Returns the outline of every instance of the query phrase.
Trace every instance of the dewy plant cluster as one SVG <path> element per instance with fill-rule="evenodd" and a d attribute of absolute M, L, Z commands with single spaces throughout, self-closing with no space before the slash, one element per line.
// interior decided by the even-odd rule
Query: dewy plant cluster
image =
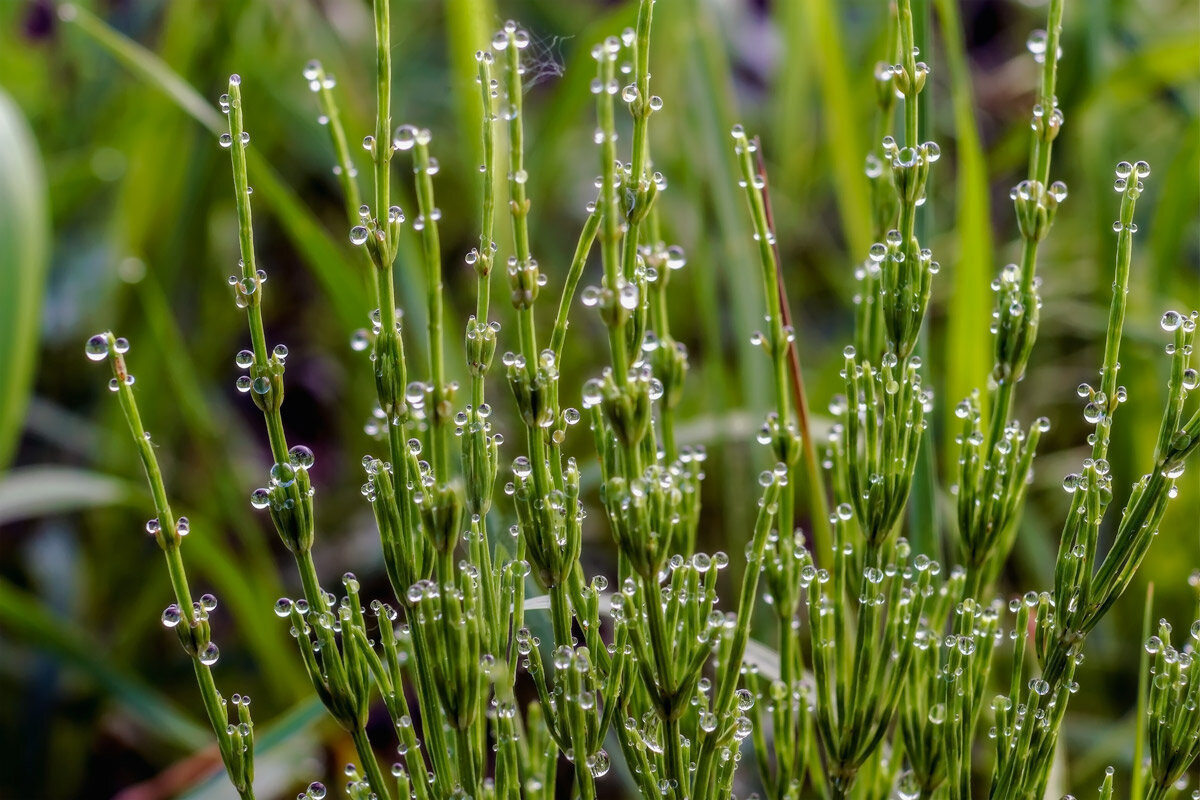
<path fill-rule="evenodd" d="M 1128 587 L 1200 442 L 1200 413 L 1192 402 L 1197 312 L 1162 315 L 1170 375 L 1150 473 L 1130 477 L 1107 459 L 1112 427 L 1127 396 L 1118 371 L 1137 204 L 1150 170 L 1144 162 L 1117 165 L 1117 257 L 1103 362 L 1096 382 L 1079 386 L 1091 454 L 1062 484 L 1071 495 L 1051 585 L 1004 602 L 992 590 L 1015 541 L 1038 442 L 1051 422 L 1017 420 L 1012 413 L 1042 313 L 1037 258 L 1068 189 L 1053 178 L 1051 153 L 1064 119 L 1054 96 L 1064 0 L 1050 0 L 1046 27 L 1028 40 L 1039 68 L 1028 175 L 1011 192 L 1021 256 L 995 279 L 994 361 L 988 385 L 956 404 L 958 461 L 952 468 L 958 550 L 954 563 L 940 565 L 901 536 L 933 399 L 918 350 L 939 266 L 920 236 L 926 185 L 940 146 L 920 139 L 919 97 L 928 86 L 908 0 L 898 2 L 890 57 L 876 69 L 879 137 L 867 160 L 875 241 L 857 269 L 856 328 L 843 360 L 844 391 L 829 404 L 835 423 L 826 442 L 812 437 L 758 142 L 738 126 L 732 132 L 759 263 L 765 318 L 752 343 L 771 364 L 773 406 L 757 437 L 775 466 L 760 475 L 756 522 L 735 555 L 696 552 L 705 452 L 676 442 L 677 407 L 688 378 L 688 352 L 672 335 L 666 296 L 685 251 L 662 238 L 657 198 L 668 187 L 651 154 L 649 128 L 664 105 L 650 84 L 652 0 L 641 0 L 636 27 L 594 46 L 596 190 L 569 266 L 543 272 L 529 234 L 523 77 L 528 33 L 509 22 L 477 57 L 484 156 L 478 246 L 465 255 L 477 278 L 475 312 L 464 323 L 446 320 L 432 133 L 392 119 L 390 0 L 374 0 L 378 73 L 376 127 L 361 141 L 372 166 L 361 190 L 330 78 L 316 61 L 304 70 L 328 127 L 349 214 L 347 234 L 373 287 L 372 328 L 354 337 L 374 373 L 378 449 L 364 456 L 362 494 L 374 513 L 391 595 L 368 599 L 351 573 L 330 593 L 315 566 L 313 451 L 289 441 L 282 418 L 288 348 L 269 345 L 261 311 L 270 285 L 255 256 L 243 84 L 235 74 L 221 100 L 239 221 L 241 260 L 228 283 L 250 333 L 236 387 L 262 412 L 272 460 L 252 496 L 294 558 L 303 594 L 278 600 L 275 611 L 293 635 L 315 692 L 358 751 L 345 788 L 353 799 L 609 797 L 622 780 L 644 798 L 724 799 L 759 786 L 768 798 L 971 798 L 1042 800 L 1089 633 Z M 242 798 L 254 798 L 254 730 L 248 698 L 216 689 L 220 650 L 208 627 L 217 598 L 194 594 L 185 572 L 187 520 L 173 515 L 152 443 L 140 420 L 125 341 L 105 332 L 87 342 L 88 358 L 106 361 L 152 490 L 156 516 L 146 525 L 164 554 L 175 596 L 161 616 L 189 654 L 229 779 Z M 1139 798 L 1167 798 L 1200 749 L 1200 622 L 1175 638 L 1164 621 L 1146 646 L 1151 677 L 1142 734 L 1147 760 L 1134 779 Z M 571 320 L 596 313 L 607 332 L 608 365 L 582 386 L 561 386 L 559 369 Z M 403 326 L 393 276 L 403 236 L 418 238 L 425 303 L 426 330 Z M 615 582 L 585 574 L 579 552 L 588 515 L 612 535 L 619 557 Z M 569 437 L 591 437 L 599 470 L 599 506 L 584 503 L 583 466 L 563 451 Z M 394 160 L 412 169 L 416 209 L 393 205 Z M 514 329 L 501 330 L 490 305 L 497 284 L 514 311 Z M 491 420 L 493 404 L 510 404 L 520 424 L 504 437 Z M 774 648 L 750 642 L 753 614 L 767 615 Z M 371 709 L 390 717 L 393 736 L 368 739 Z M 448 335 L 464 336 L 467 364 L 446 364 Z M 551 641 L 531 634 L 527 617 L 549 610 Z M 1110 509 L 1114 483 L 1134 481 L 1126 507 Z M 603 277 L 580 289 L 589 257 L 597 250 Z M 494 240 L 497 212 L 511 216 L 512 241 Z M 617 109 L 633 118 L 629 142 L 617 141 Z M 723 570 L 734 573 L 734 596 L 717 598 Z M 328 789 L 315 781 L 299 797 L 325 798 Z M 802 513 L 814 519 L 810 537 L 796 527 Z M 416 373 L 409 358 L 417 349 L 429 371 Z M 1114 794 L 1111 770 L 1100 796 Z M 1104 520 L 1115 532 L 1101 547 Z"/>

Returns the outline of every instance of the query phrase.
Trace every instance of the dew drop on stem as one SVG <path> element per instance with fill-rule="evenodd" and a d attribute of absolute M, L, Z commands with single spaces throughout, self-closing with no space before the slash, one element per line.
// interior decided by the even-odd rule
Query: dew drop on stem
<path fill-rule="evenodd" d="M 95 361 L 102 361 L 108 356 L 109 350 L 108 339 L 103 335 L 98 334 L 89 338 L 85 346 L 85 353 L 88 359 Z"/>

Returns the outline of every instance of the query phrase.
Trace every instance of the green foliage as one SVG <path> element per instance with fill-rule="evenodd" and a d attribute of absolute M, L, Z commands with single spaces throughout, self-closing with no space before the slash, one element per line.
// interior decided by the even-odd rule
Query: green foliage
<path fill-rule="evenodd" d="M 49 233 L 45 181 L 41 160 L 26 120 L 7 94 L 0 90 L 0 253 L 0 341 L 5 342 L 6 356 L 0 369 L 0 447 L 0 469 L 8 465 L 15 442 L 22 427 L 35 362 L 41 302 L 49 253 Z"/>
<path fill-rule="evenodd" d="M 1119 163 L 1115 268 L 1106 326 L 1079 309 L 1082 360 L 1100 363 L 1099 380 L 1079 385 L 1089 452 L 1036 453 L 1074 439 L 1064 403 L 1040 377 L 1062 358 L 1063 324 L 1042 308 L 1063 301 L 1060 272 L 1093 225 L 1069 221 L 1061 153 L 1050 152 L 1065 130 L 1063 0 L 1027 44 L 1038 66 L 1027 168 L 1017 143 L 984 150 L 958 8 L 940 1 L 955 138 L 940 145 L 928 3 L 906 1 L 864 24 L 822 1 L 778 12 L 787 42 L 806 53 L 787 62 L 766 143 L 726 120 L 728 66 L 711 4 L 639 0 L 595 25 L 550 101 L 534 85 L 547 66 L 544 40 L 511 22 L 486 42 L 487 4 L 448 3 L 450 96 L 437 99 L 419 70 L 428 13 L 375 0 L 359 21 L 375 34 L 361 61 L 318 34 L 303 45 L 324 55 L 303 67 L 308 102 L 272 97 L 294 45 L 276 40 L 252 5 L 210 47 L 238 68 L 214 109 L 186 79 L 193 42 L 169 10 L 161 59 L 86 10 L 65 5 L 59 16 L 217 137 L 232 166 L 234 204 L 209 220 L 204 259 L 238 263 L 219 302 L 201 271 L 176 267 L 165 242 L 197 236 L 191 213 L 123 233 L 136 305 L 102 312 L 150 342 L 137 390 L 125 362 L 129 342 L 106 332 L 88 340 L 87 356 L 111 364 L 114 391 L 147 478 L 155 516 L 145 527 L 169 567 L 144 583 L 137 602 L 104 617 L 132 644 L 146 605 L 174 595 L 161 620 L 184 646 L 226 775 L 240 796 L 326 797 L 329 774 L 295 775 L 283 745 L 306 746 L 319 706 L 351 798 L 648 797 L 998 798 L 1040 799 L 1092 774 L 1057 775 L 1082 749 L 1072 711 L 1114 713 L 1084 655 L 1132 649 L 1112 631 L 1158 533 L 1180 527 L 1196 501 L 1184 469 L 1200 443 L 1194 313 L 1162 315 L 1169 357 L 1157 368 L 1141 355 L 1157 316 L 1134 267 L 1134 209 L 1147 190 L 1147 163 Z M 1197 754 L 1195 641 L 1172 649 L 1166 622 L 1145 649 L 1144 766 L 1118 754 L 1138 797 L 1168 797 Z M 197 723 L 98 651 L 96 623 L 59 626 L 30 593 L 5 587 L 0 617 L 16 637 L 84 670 L 172 748 L 197 747 Z M 112 447 L 101 471 L 23 468 L 0 483 L 0 520 L 35 519 L 49 512 L 151 505 L 121 480 L 128 447 Z M 235 386 L 262 415 L 264 439 L 196 379 L 232 344 L 228 292 L 248 325 Z M 997 270 L 1005 235 L 989 231 L 988 159 L 1020 175 L 1013 191 L 1017 262 Z M 798 208 L 826 170 L 850 259 Z M 771 189 L 765 152 L 782 149 L 813 98 L 820 98 L 823 132 L 780 159 L 784 177 Z M 312 377 L 326 343 L 370 319 L 350 340 L 364 360 L 345 375 Z M 824 293 L 849 294 L 844 264 L 856 263 L 854 328 L 811 320 Z M 1065 513 L 1044 491 L 1062 464 L 1083 461 L 1061 484 L 1070 496 L 1055 555 L 1037 534 Z M 1121 414 L 1129 384 L 1150 400 L 1158 369 L 1167 385 L 1161 417 Z M 937 228 L 943 170 L 957 163 L 956 216 Z M 213 593 L 194 600 L 184 562 L 221 593 L 235 625 L 220 623 Z M 1179 251 L 1184 226 L 1170 213 L 1151 241 L 1156 253 Z M 590 84 L 595 106 L 594 146 L 571 138 Z M 217 676 L 268 693 L 251 722 L 248 696 L 219 694 Z M 751 356 L 727 341 L 726 314 L 739 342 L 765 311 Z M 362 500 L 340 492 L 364 447 Z M 988 274 L 997 274 L 990 341 L 982 311 Z M 281 165 L 296 160 L 334 165 L 319 179 Z M 398 124 L 414 107 L 456 125 Z M 796 176 L 801 152 L 821 153 L 814 178 Z M 1102 798 L 1114 796 L 1118 770 L 1095 770 Z M 214 173 L 216 147 L 198 147 L 196 172 Z M 796 260 L 816 263 L 826 282 L 797 279 Z M 186 498 L 193 522 L 172 512 L 166 487 Z M 321 114 L 323 129 L 289 119 L 297 107 Z M 941 276 L 933 250 L 955 252 L 951 277 Z M 1083 176 L 1109 158 L 1091 141 Z M 828 418 L 808 410 L 812 396 L 833 397 Z M 844 65 L 881 57 L 867 93 L 868 73 Z M 160 671 L 181 660 L 156 653 L 145 660 Z M 322 390 L 328 399 L 314 415 L 299 410 Z M 364 443 L 350 421 L 371 409 Z M 273 551 L 295 563 L 281 584 Z M 207 332 L 200 347 L 183 344 L 191 326 Z M 280 537 L 275 551 L 259 535 L 267 523 Z M 663 146 L 695 135 L 698 151 Z M 314 29 L 305 10 L 283 24 Z M 339 598 L 324 585 L 344 567 Z M 351 530 L 374 526 L 368 550 Z M 142 414 L 169 433 L 150 438 Z M 1047 414 L 1023 425 L 1027 405 Z M 1191 191 L 1166 180 L 1172 199 Z"/>

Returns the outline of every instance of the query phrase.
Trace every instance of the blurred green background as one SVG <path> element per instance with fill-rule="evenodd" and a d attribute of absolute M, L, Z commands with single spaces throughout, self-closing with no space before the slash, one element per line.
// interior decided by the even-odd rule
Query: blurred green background
<path fill-rule="evenodd" d="M 216 677 L 224 692 L 251 693 L 260 734 L 261 796 L 293 796 L 299 783 L 338 773 L 350 751 L 309 694 L 292 642 L 270 606 L 296 585 L 281 545 L 246 500 L 268 465 L 258 412 L 232 386 L 246 329 L 224 283 L 236 264 L 237 232 L 227 157 L 215 143 L 215 100 L 230 72 L 243 75 L 260 262 L 271 275 L 264 308 L 270 340 L 290 347 L 285 424 L 317 453 L 318 564 L 327 583 L 352 568 L 376 596 L 388 591 L 369 510 L 358 493 L 373 394 L 365 355 L 350 352 L 350 332 L 367 324 L 368 302 L 335 177 L 330 144 L 300 70 L 315 56 L 333 73 L 352 144 L 371 128 L 374 57 L 369 5 L 357 0 L 89 1 L 67 25 L 49 2 L 0 1 L 0 562 L 0 798 L 224 796 L 188 662 L 157 621 L 170 592 L 155 545 L 140 531 L 151 507 L 104 371 L 84 361 L 82 341 L 101 328 L 129 337 L 140 402 L 176 505 L 193 520 L 185 551 L 195 586 L 222 599 L 213 625 L 223 654 Z M 735 120 L 762 134 L 810 404 L 820 416 L 836 386 L 840 349 L 851 338 L 852 267 L 869 245 L 863 163 L 873 125 L 872 65 L 884 52 L 884 0 L 659 0 L 651 61 L 655 90 L 667 103 L 651 124 L 656 166 L 671 184 L 661 204 L 670 239 L 687 249 L 689 266 L 672 281 L 672 332 L 690 348 L 692 367 L 681 438 L 710 448 L 702 548 L 740 553 L 753 509 L 743 502 L 765 454 L 751 442 L 764 409 L 766 364 L 746 343 L 761 317 L 760 283 L 727 132 Z M 1048 587 L 1065 496 L 1058 483 L 1083 457 L 1084 425 L 1074 387 L 1099 367 L 1114 254 L 1112 168 L 1121 158 L 1153 164 L 1140 212 L 1121 376 L 1132 402 L 1117 424 L 1112 454 L 1119 488 L 1147 470 L 1165 381 L 1159 314 L 1200 306 L 1200 11 L 1194 0 L 1068 1 L 1059 93 L 1067 124 L 1055 147 L 1053 174 L 1071 188 L 1040 261 L 1045 299 L 1039 345 L 1018 399 L 1020 418 L 1052 418 L 1005 592 Z M 590 45 L 632 23 L 633 3 L 592 0 L 394 0 L 394 120 L 433 128 L 450 308 L 451 364 L 473 294 L 473 275 L 460 258 L 478 240 L 478 125 L 472 53 L 510 16 L 533 32 L 526 110 L 534 250 L 551 282 L 541 313 L 551 314 L 599 164 L 592 140 Z M 939 463 L 949 450 L 941 430 L 955 402 L 989 370 L 990 278 L 1016 254 L 1008 188 L 1024 175 L 1035 66 L 1023 43 L 1045 17 L 1038 3 L 963 0 L 960 30 L 938 24 L 922 55 L 933 66 L 931 136 L 943 146 L 926 212 L 931 246 L 944 267 L 935 284 L 930 360 L 939 400 L 935 423 Z M 1137 581 L 1090 640 L 1066 735 L 1062 789 L 1088 793 L 1109 762 L 1128 776 L 1146 583 L 1155 582 L 1155 612 L 1185 631 L 1197 608 L 1187 575 L 1200 565 L 1200 467 L 1193 466 Z M 562 383 L 568 404 L 605 359 L 598 319 L 576 314 Z M 594 513 L 585 554 L 589 572 L 613 572 L 611 541 Z M 414 259 L 401 253 L 401 300 L 412 326 L 422 318 Z M 491 394 L 507 416 L 508 389 L 497 379 Z M 952 553 L 952 530 L 928 538 Z M 577 435 L 578 455 L 588 459 L 590 440 Z M 962 52 L 971 74 L 951 69 Z"/>

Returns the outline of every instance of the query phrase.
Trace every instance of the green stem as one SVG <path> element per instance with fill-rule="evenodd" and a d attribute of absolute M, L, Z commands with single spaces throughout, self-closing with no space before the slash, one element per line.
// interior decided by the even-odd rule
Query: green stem
<path fill-rule="evenodd" d="M 1061 36 L 1064 5 L 1064 0 L 1051 0 L 1048 11 L 1045 50 L 1038 96 L 1038 103 L 1046 115 L 1052 114 L 1056 106 L 1057 55 Z M 1049 179 L 1052 139 L 1040 137 L 1035 131 L 1033 138 L 1030 168 L 1030 178 L 1046 185 Z"/>
<path fill-rule="evenodd" d="M 239 221 L 239 241 L 241 250 L 244 280 L 254 280 L 255 288 L 246 306 L 248 321 L 258 369 L 266 369 L 269 364 L 261 313 L 262 284 L 257 275 L 254 259 L 254 250 L 245 151 L 242 141 L 244 127 L 239 77 L 233 76 L 229 83 L 230 110 L 229 117 L 234 184 Z M 320 585 L 310 548 L 303 548 L 293 552 L 306 599 L 313 612 L 324 612 L 329 608 Z M 262 408 L 272 453 L 276 463 L 288 463 L 288 446 L 277 402 Z M 390 800 L 390 795 L 373 755 L 364 760 L 371 786 L 382 800 Z M 365 729 L 352 732 L 360 753 L 371 753 Z M 365 752 L 359 745 L 359 737 L 366 746 Z M 377 7 L 377 25 L 380 18 Z"/>
<path fill-rule="evenodd" d="M 1135 715 L 1135 732 L 1130 793 L 1131 800 L 1142 800 L 1145 796 L 1145 783 L 1147 776 L 1147 770 L 1143 768 L 1146 737 L 1146 708 L 1149 691 L 1149 681 L 1150 655 L 1143 646 L 1140 655 L 1139 662 L 1138 691 Z M 1147 592 L 1143 615 L 1142 642 L 1147 641 L 1151 635 L 1153 614 L 1154 584 L 1150 583 L 1147 588 Z"/>
<path fill-rule="evenodd" d="M 390 32 L 390 0 L 374 0 L 373 6 L 376 41 L 376 117 L 374 151 L 375 215 L 377 224 L 383 226 L 386 222 L 390 201 L 390 161 L 392 152 L 391 121 L 391 55 Z M 393 243 L 389 242 L 389 250 Z"/>
<path fill-rule="evenodd" d="M 328 128 L 337 166 L 336 173 L 343 192 L 347 215 L 351 225 L 357 224 L 361 198 L 352 159 L 339 108 L 331 87 L 327 83 L 328 76 L 320 62 L 315 62 L 311 73 L 306 70 L 306 74 L 318 95 L 318 102 Z"/>
<path fill-rule="evenodd" d="M 182 619 L 176 624 L 186 626 L 185 630 L 195 630 L 198 624 L 180 548 L 182 539 L 177 522 L 171 511 L 160 467 L 152 445 L 144 428 L 131 384 L 127 382 L 128 372 L 123 355 L 116 350 L 116 338 L 110 333 L 106 333 L 108 352 L 121 406 L 131 435 L 138 450 L 152 495 L 159 527 L 156 539 L 163 551 L 173 591 Z M 191 658 L 203 704 L 216 738 L 227 774 L 242 800 L 254 800 L 252 781 L 246 779 L 247 758 L 252 759 L 252 749 L 248 755 L 235 751 L 228 730 L 229 719 L 212 675 L 210 666 L 202 662 L 196 647 L 185 647 Z"/>
<path fill-rule="evenodd" d="M 614 306 L 606 316 L 614 382 L 621 389 L 628 382 L 627 346 L 625 330 L 626 315 L 619 305 L 618 294 L 623 282 L 619 249 L 621 237 L 618 200 L 616 186 L 616 137 L 613 96 L 607 89 L 615 83 L 615 61 L 611 54 L 604 52 L 599 55 L 598 76 L 602 89 L 598 94 L 597 107 L 598 126 L 603 135 L 601 150 L 601 190 L 597 209 L 602 217 L 600 233 L 601 256 L 605 288 L 612 294 L 609 300 Z"/>
<path fill-rule="evenodd" d="M 391 793 L 383 773 L 380 768 L 364 727 L 359 726 L 349 731 L 357 754 L 362 763 L 369 784 L 373 793 L 379 796 L 379 800 L 391 800 Z"/>
<path fill-rule="evenodd" d="M 787 353 L 792 401 L 795 408 L 809 493 L 810 517 L 814 541 L 814 550 L 820 559 L 828 560 L 831 556 L 833 535 L 829 520 L 829 511 L 823 475 L 817 458 L 804 379 L 800 362 L 799 351 L 793 338 L 787 345 Z M 776 231 L 766 170 L 761 146 L 757 148 L 755 164 L 756 173 L 761 182 L 762 204 L 766 229 L 772 234 L 772 249 L 776 265 L 782 264 L 777 241 L 774 236 Z M 793 327 L 782 268 L 776 270 L 776 290 L 782 323 L 786 330 Z M 784 493 L 784 502 L 794 497 L 794 491 Z M 795 479 L 794 470 L 789 470 L 789 480 Z M 785 515 L 780 518 L 788 521 L 790 526 L 792 517 Z"/>
<path fill-rule="evenodd" d="M 600 206 L 597 202 L 595 209 L 587 217 L 577 243 L 575 252 L 567 273 L 552 333 L 550 346 L 555 354 L 556 359 L 560 361 L 569 323 L 569 313 L 574 294 L 586 264 L 587 259 L 601 222 Z"/>
<path fill-rule="evenodd" d="M 445 374 L 443 332 L 444 294 L 437 212 L 433 190 L 431 160 L 426 136 L 421 132 L 417 134 L 414 152 L 414 166 L 417 200 L 423 223 L 421 231 L 426 274 L 427 325 L 432 394 L 432 406 L 428 411 L 430 422 L 430 464 L 435 475 L 441 480 L 447 480 L 450 467 L 448 451 L 451 419 L 447 384 Z"/>
<path fill-rule="evenodd" d="M 559 583 L 549 589 L 554 637 L 556 647 L 572 646 L 573 641 L 571 617 L 571 608 L 565 583 Z"/>

